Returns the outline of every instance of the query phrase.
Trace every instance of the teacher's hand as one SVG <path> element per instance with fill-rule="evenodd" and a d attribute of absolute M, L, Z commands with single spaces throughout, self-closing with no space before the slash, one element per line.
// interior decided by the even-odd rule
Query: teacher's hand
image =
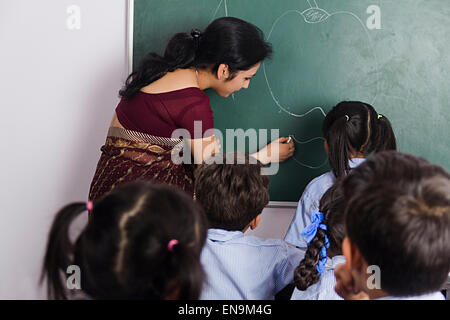
<path fill-rule="evenodd" d="M 259 161 L 265 164 L 272 162 L 282 162 L 289 158 L 293 155 L 295 150 L 294 142 L 292 139 L 289 143 L 285 143 L 290 139 L 287 137 L 282 137 L 273 141 L 265 147 L 263 148 L 254 155 Z"/>

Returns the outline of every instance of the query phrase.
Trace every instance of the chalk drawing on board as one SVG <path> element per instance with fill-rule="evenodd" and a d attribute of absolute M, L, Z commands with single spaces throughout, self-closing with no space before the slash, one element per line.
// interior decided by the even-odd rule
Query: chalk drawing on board
<path fill-rule="evenodd" d="M 214 20 L 223 2 L 224 4 L 225 16 L 228 17 L 228 9 L 227 0 L 220 0 L 220 1 L 216 9 L 215 10 L 213 15 L 211 19 L 210 18 L 210 23 Z"/>
<path fill-rule="evenodd" d="M 316 0 L 306 0 L 311 7 L 303 11 L 295 10 L 288 10 L 276 19 L 271 28 L 267 38 L 269 40 L 275 27 L 280 20 L 288 14 L 295 13 L 303 17 L 304 21 L 310 24 L 314 24 L 322 22 L 328 19 L 329 17 L 340 14 L 344 14 L 349 15 L 357 20 L 365 32 L 368 38 L 371 47 L 374 47 L 369 33 L 363 21 L 355 14 L 349 11 L 339 11 L 332 13 L 330 13 L 318 7 Z M 294 117 L 303 117 L 315 110 L 320 110 L 324 118 L 326 115 L 324 111 L 321 107 L 315 107 L 304 113 L 298 114 L 289 111 L 289 108 L 284 107 L 276 97 L 270 85 L 265 66 L 263 62 L 263 72 L 269 92 L 273 100 L 280 110 Z M 374 104 L 379 91 L 378 66 L 378 61 L 375 50 L 370 50 L 373 52 L 374 56 L 376 83 L 376 92 L 370 104 Z"/>
<path fill-rule="evenodd" d="M 307 9 L 301 13 L 306 23 L 319 23 L 327 19 L 330 15 L 329 13 L 322 9 L 318 7 L 318 6 L 315 0 L 312 0 L 313 5 L 312 5 L 310 0 L 306 0 L 310 6 L 311 7 Z"/>
<path fill-rule="evenodd" d="M 334 15 L 347 15 L 357 20 L 365 32 L 370 46 L 374 55 L 376 83 L 375 93 L 370 103 L 373 104 L 377 98 L 379 92 L 378 61 L 372 40 L 366 26 L 358 16 L 352 12 L 348 11 L 339 11 L 330 13 L 318 6 L 316 0 L 306 0 L 309 6 L 309 8 L 303 11 L 295 10 L 289 10 L 285 12 L 276 19 L 273 24 L 268 35 L 267 40 L 270 41 L 271 35 L 279 21 L 287 15 L 292 13 L 300 15 L 303 19 L 305 23 L 312 24 L 318 24 L 323 22 Z M 276 96 L 271 87 L 268 75 L 267 75 L 265 63 L 263 61 L 263 72 L 268 89 L 271 97 L 280 111 L 287 113 L 290 116 L 298 118 L 302 118 L 317 110 L 325 117 L 326 115 L 322 107 L 315 107 L 310 109 L 304 113 L 295 113 L 291 111 L 289 107 L 282 105 L 278 98 Z M 294 161 L 303 166 L 314 169 L 322 167 L 327 163 L 327 159 L 319 166 L 314 166 L 306 164 L 293 157 Z M 318 137 L 305 141 L 301 141 L 294 138 L 295 143 L 306 144 L 318 139 L 324 139 L 320 137 Z"/>
<path fill-rule="evenodd" d="M 292 157 L 294 161 L 301 165 L 302 166 L 312 169 L 318 169 L 322 167 L 327 164 L 328 160 L 328 159 L 327 155 L 324 160 L 321 164 L 315 166 L 304 163 L 300 161 L 294 157 Z M 290 135 L 296 143 L 301 144 L 307 144 L 317 140 L 320 140 L 325 141 L 325 139 L 321 137 L 317 137 L 304 141 L 303 141 L 296 139 L 294 135 Z"/>

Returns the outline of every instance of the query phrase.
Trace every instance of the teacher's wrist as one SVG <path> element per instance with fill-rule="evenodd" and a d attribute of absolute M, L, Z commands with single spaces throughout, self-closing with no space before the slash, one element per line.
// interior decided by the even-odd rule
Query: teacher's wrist
<path fill-rule="evenodd" d="M 267 155 L 267 152 L 263 152 L 259 151 L 252 154 L 250 155 L 255 158 L 263 164 L 265 165 L 269 163 L 270 163 L 270 159 Z"/>

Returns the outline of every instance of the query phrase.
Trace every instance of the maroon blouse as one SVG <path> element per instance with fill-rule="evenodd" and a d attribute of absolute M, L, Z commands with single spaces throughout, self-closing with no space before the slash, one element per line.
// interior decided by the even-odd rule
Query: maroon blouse
<path fill-rule="evenodd" d="M 160 137 L 171 137 L 173 131 L 178 128 L 183 128 L 188 130 L 192 138 L 202 138 L 205 131 L 214 127 L 213 116 L 209 101 L 209 97 L 201 90 L 195 87 L 191 87 L 168 92 L 155 94 L 140 92 L 130 100 L 122 99 L 115 110 L 119 121 L 125 129 L 141 132 Z M 194 121 L 201 121 L 202 127 L 202 137 L 194 137 Z"/>

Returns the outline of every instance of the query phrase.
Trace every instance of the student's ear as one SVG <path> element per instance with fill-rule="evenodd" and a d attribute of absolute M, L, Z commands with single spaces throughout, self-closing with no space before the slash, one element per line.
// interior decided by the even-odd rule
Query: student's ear
<path fill-rule="evenodd" d="M 227 80 L 229 76 L 229 69 L 228 65 L 224 64 L 220 64 L 217 70 L 217 78 L 220 80 Z"/>
<path fill-rule="evenodd" d="M 327 140 L 324 140 L 324 148 L 327 155 L 329 154 L 329 149 L 328 145 Z"/>
<path fill-rule="evenodd" d="M 252 230 L 256 229 L 259 224 L 261 216 L 261 214 L 260 214 L 250 222 L 250 226 L 251 230 Z"/>
<path fill-rule="evenodd" d="M 347 266 L 352 269 L 360 270 L 364 268 L 365 264 L 365 261 L 361 254 L 359 250 L 351 241 L 348 236 L 346 237 L 345 237 L 342 243 L 342 250 L 343 254 L 345 257 Z"/>

